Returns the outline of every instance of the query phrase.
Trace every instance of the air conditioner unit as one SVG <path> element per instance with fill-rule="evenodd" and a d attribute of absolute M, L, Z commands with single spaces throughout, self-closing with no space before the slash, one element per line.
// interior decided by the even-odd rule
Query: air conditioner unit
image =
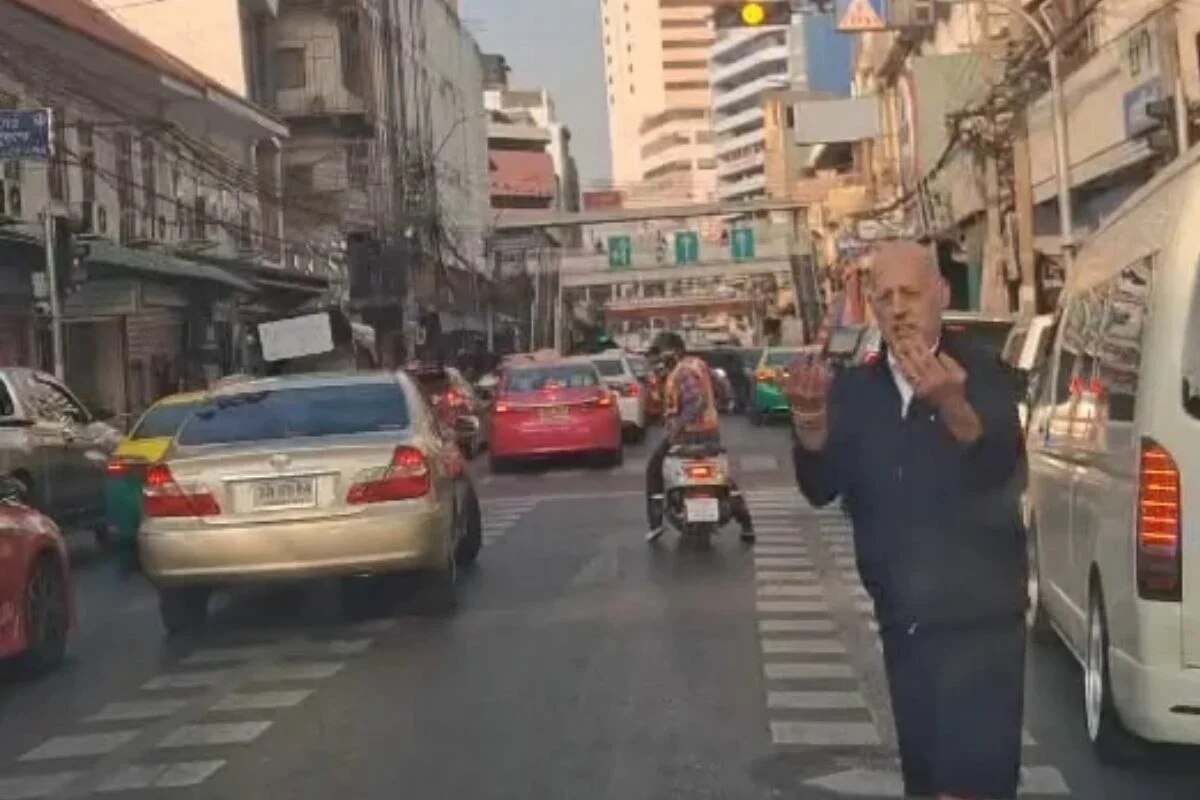
<path fill-rule="evenodd" d="M 889 6 L 889 26 L 897 28 L 933 28 L 936 24 L 936 5 L 935 0 L 892 0 Z"/>

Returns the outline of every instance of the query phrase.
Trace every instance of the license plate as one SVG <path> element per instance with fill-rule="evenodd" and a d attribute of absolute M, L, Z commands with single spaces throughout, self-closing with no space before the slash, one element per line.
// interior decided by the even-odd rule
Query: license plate
<path fill-rule="evenodd" d="M 313 507 L 316 503 L 316 482 L 314 478 L 290 478 L 256 482 L 253 486 L 253 504 L 256 509 L 271 509 Z"/>
<path fill-rule="evenodd" d="M 569 411 L 567 407 L 563 406 L 542 409 L 541 414 L 542 418 L 559 419 L 564 418 L 569 416 Z"/>
<path fill-rule="evenodd" d="M 720 522 L 720 509 L 719 500 L 715 498 L 686 498 L 685 503 L 685 511 L 688 522 Z"/>

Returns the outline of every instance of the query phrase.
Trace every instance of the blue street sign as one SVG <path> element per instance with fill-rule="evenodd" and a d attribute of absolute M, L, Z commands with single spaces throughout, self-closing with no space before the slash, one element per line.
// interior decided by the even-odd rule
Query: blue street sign
<path fill-rule="evenodd" d="M 53 147 L 51 133 L 52 127 L 51 113 L 49 109 L 25 109 L 21 110 L 0 110 L 0 160 L 33 159 L 50 159 Z"/>

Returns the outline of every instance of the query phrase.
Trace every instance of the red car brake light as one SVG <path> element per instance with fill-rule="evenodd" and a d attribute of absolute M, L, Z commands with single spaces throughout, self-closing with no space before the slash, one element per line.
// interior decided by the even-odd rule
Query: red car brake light
<path fill-rule="evenodd" d="M 136 474 L 146 469 L 147 465 L 145 461 L 137 459 L 131 459 L 113 458 L 106 463 L 106 476 L 114 478 L 118 478 Z"/>
<path fill-rule="evenodd" d="M 348 492 L 346 502 L 351 505 L 360 505 L 411 499 L 425 496 L 431 489 L 431 476 L 427 460 L 421 451 L 412 447 L 403 446 L 396 448 L 389 466 L 380 470 L 368 470 L 357 479 Z"/>
<path fill-rule="evenodd" d="M 186 492 L 176 481 L 169 467 L 162 463 L 152 465 L 147 469 L 143 483 L 143 512 L 146 517 L 159 518 L 207 517 L 220 515 L 221 509 L 214 495 L 207 490 Z"/>
<path fill-rule="evenodd" d="M 508 413 L 513 409 L 508 403 L 504 402 L 497 402 L 494 406 L 493 411 L 497 414 L 503 414 Z"/>
<path fill-rule="evenodd" d="M 697 464 L 689 464 L 685 466 L 685 474 L 689 479 L 702 480 L 708 480 L 715 477 L 716 471 L 713 465 L 706 463 L 699 463 Z"/>

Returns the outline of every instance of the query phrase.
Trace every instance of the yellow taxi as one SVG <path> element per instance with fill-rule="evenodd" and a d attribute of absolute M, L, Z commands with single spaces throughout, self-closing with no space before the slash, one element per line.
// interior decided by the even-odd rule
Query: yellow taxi
<path fill-rule="evenodd" d="M 206 392 L 189 392 L 164 397 L 151 406 L 141 417 L 127 436 L 123 438 L 111 456 L 107 465 L 105 486 L 106 520 L 110 541 L 124 562 L 130 565 L 136 562 L 137 554 L 137 533 L 140 526 L 142 513 L 142 483 L 146 469 L 165 457 L 180 427 L 192 411 L 206 396 Z"/>

